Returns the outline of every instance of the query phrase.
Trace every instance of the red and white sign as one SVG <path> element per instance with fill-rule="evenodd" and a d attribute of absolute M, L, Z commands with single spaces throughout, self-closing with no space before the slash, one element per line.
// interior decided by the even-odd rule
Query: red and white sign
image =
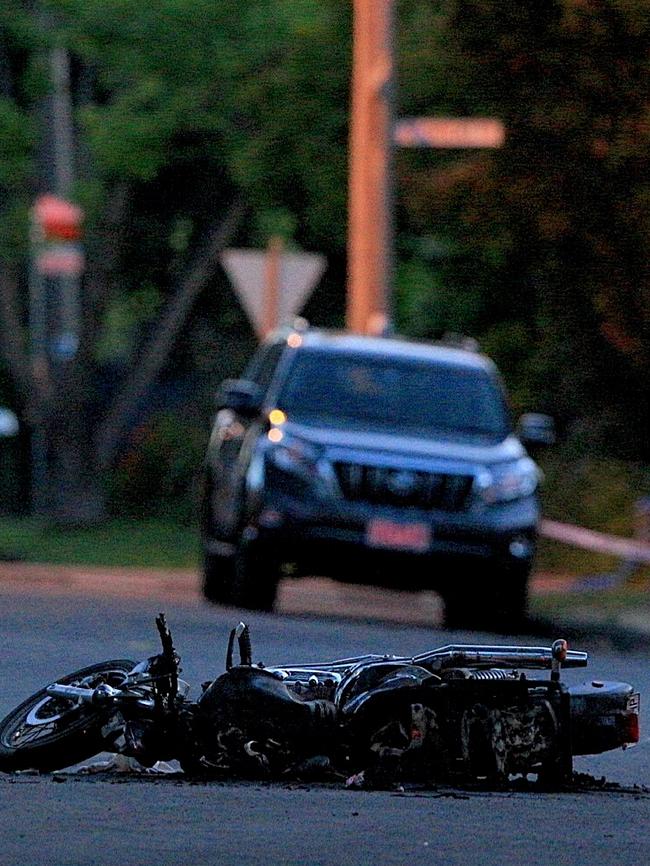
<path fill-rule="evenodd" d="M 267 308 L 268 302 L 267 291 L 269 255 L 268 251 L 240 249 L 228 249 L 221 254 L 221 263 L 229 277 L 256 332 L 263 336 L 267 328 L 268 312 Z M 283 253 L 278 257 L 277 296 L 274 300 L 275 309 L 273 315 L 276 324 L 288 322 L 299 313 L 325 270 L 327 262 L 323 255 L 311 253 Z"/>
<path fill-rule="evenodd" d="M 85 266 L 85 258 L 81 246 L 71 242 L 66 243 L 50 244 L 40 249 L 35 258 L 36 269 L 41 275 L 52 278 L 61 277 L 79 277 L 83 274 Z"/>
<path fill-rule="evenodd" d="M 63 241 L 73 241 L 81 238 L 84 215 L 81 208 L 66 200 L 50 194 L 40 196 L 35 202 L 32 212 L 32 219 L 44 240 Z"/>
<path fill-rule="evenodd" d="M 394 129 L 394 143 L 402 147 L 465 148 L 497 148 L 503 146 L 505 139 L 505 128 L 502 122 L 495 118 L 405 118 L 396 122 Z"/>

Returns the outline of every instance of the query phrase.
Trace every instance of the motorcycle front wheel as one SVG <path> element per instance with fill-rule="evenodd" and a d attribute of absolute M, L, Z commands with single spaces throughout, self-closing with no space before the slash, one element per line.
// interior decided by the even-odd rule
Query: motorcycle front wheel
<path fill-rule="evenodd" d="M 108 711 L 77 700 L 48 695 L 47 689 L 43 688 L 20 704 L 0 722 L 0 771 L 10 772 L 18 770 L 33 769 L 45 772 L 66 767 L 88 758 L 103 750 L 104 740 L 101 730 L 107 719 Z M 104 683 L 118 688 L 135 665 L 131 660 L 120 659 L 102 662 L 89 666 L 56 680 L 60 684 L 91 688 Z"/>

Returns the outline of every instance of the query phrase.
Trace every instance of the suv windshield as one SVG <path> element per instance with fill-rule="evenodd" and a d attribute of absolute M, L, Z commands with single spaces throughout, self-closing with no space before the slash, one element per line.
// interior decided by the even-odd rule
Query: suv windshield
<path fill-rule="evenodd" d="M 276 403 L 291 419 L 303 423 L 381 431 L 393 431 L 413 435 L 444 434 L 476 437 L 501 441 L 511 432 L 509 417 L 500 385 L 485 370 L 405 358 L 392 358 L 302 350 L 298 353 Z"/>

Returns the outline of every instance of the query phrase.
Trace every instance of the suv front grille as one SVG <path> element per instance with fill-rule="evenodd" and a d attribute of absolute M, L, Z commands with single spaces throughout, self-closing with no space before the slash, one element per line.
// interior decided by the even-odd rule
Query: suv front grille
<path fill-rule="evenodd" d="M 467 475 L 383 467 L 345 462 L 335 462 L 334 467 L 341 491 L 346 499 L 350 500 L 427 509 L 436 509 L 452 512 L 462 511 L 467 507 L 474 479 L 473 475 Z"/>

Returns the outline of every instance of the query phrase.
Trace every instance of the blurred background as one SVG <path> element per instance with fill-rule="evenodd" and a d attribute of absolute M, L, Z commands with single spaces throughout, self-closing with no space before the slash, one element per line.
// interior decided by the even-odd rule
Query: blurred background
<path fill-rule="evenodd" d="M 18 418 L 0 439 L 0 551 L 6 558 L 191 567 L 197 563 L 197 488 L 219 380 L 239 373 L 258 340 L 218 259 L 225 247 L 265 248 L 271 238 L 281 238 L 286 249 L 326 255 L 328 268 L 302 312 L 314 325 L 343 326 L 345 314 L 348 138 L 352 41 L 351 0 L 72 0 L 4 0 L 0 9 L 0 405 Z M 478 0 L 395 0 L 396 115 L 400 116 L 486 116 L 501 119 L 507 132 L 504 147 L 478 150 L 411 148 L 395 151 L 395 324 L 397 332 L 424 339 L 452 332 L 473 336 L 504 373 L 516 414 L 535 409 L 555 416 L 561 443 L 542 456 L 546 516 L 621 535 L 633 535 L 636 503 L 649 492 L 650 295 L 650 8 L 645 0 L 550 0 L 541 4 Z M 611 564 L 597 554 L 544 541 L 539 566 L 548 570 L 597 571 Z M 74 212 L 42 214 L 34 205 L 47 192 L 75 204 Z"/>

